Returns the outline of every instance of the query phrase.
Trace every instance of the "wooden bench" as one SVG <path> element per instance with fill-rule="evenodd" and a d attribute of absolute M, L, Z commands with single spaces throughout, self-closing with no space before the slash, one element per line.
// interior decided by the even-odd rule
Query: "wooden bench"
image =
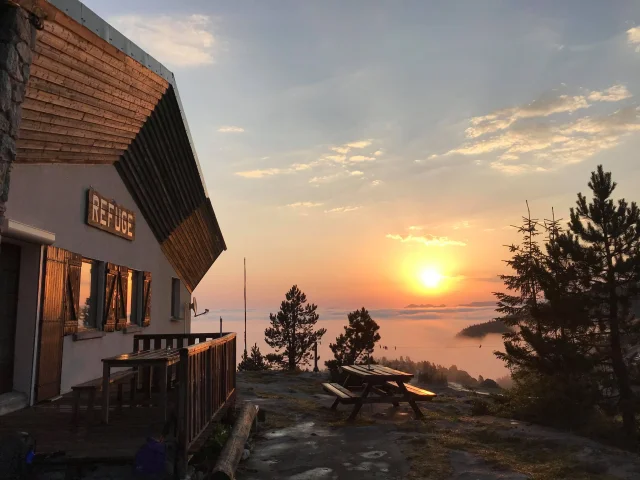
<path fill-rule="evenodd" d="M 336 400 L 331 408 L 334 409 L 336 408 L 338 403 L 342 403 L 346 404 L 355 403 L 358 397 L 358 396 L 346 388 L 341 385 L 337 383 L 323 383 L 322 386 L 324 390 L 336 396 Z"/>
<path fill-rule="evenodd" d="M 404 385 L 406 389 L 414 400 L 430 401 L 438 395 L 430 391 L 425 390 L 410 384 L 406 383 Z M 393 390 L 397 392 L 402 391 L 395 382 L 389 381 L 384 385 L 388 388 Z"/>
<path fill-rule="evenodd" d="M 79 411 L 79 406 L 81 394 L 85 391 L 88 395 L 87 414 L 90 415 L 94 408 L 95 396 L 96 392 L 102 391 L 103 385 L 103 378 L 102 377 L 79 384 L 71 387 L 74 393 L 73 414 L 73 421 L 77 422 Z M 133 406 L 135 398 L 137 371 L 133 370 L 125 370 L 112 373 L 109 378 L 109 385 L 114 384 L 118 386 L 117 399 L 120 406 L 122 405 L 123 387 L 125 383 L 130 382 L 130 405 Z M 103 394 L 108 395 L 109 391 Z"/>

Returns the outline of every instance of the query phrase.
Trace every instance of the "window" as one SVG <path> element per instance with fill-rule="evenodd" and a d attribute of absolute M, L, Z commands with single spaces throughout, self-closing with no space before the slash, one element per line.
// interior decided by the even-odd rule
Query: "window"
<path fill-rule="evenodd" d="M 142 312 L 143 300 L 143 272 L 129 270 L 126 282 L 127 289 L 126 316 L 128 325 L 142 325 L 143 311 Z"/>
<path fill-rule="evenodd" d="M 97 316 L 96 312 L 97 302 L 97 281 L 98 277 L 97 270 L 97 262 L 87 259 L 83 259 L 80 272 L 79 307 L 77 316 L 78 326 L 78 330 L 89 329 L 93 329 L 97 327 Z"/>
<path fill-rule="evenodd" d="M 133 282 L 133 278 L 136 272 L 130 269 L 127 273 L 125 283 L 126 281 L 126 291 L 127 293 L 126 298 L 126 302 L 125 311 L 127 320 L 127 324 L 131 325 L 135 323 L 135 319 L 136 315 L 134 313 L 132 318 L 132 311 L 133 289 L 132 290 Z"/>
<path fill-rule="evenodd" d="M 172 277 L 171 305 L 171 318 L 181 318 L 180 305 L 180 280 Z"/>

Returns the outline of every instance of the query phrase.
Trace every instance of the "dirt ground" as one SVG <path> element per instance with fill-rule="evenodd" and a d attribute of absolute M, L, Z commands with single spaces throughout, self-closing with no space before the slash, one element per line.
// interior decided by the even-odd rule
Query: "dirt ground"
<path fill-rule="evenodd" d="M 251 441 L 251 456 L 239 466 L 237 480 L 280 479 L 298 480 L 345 479 L 421 479 L 486 480 L 562 479 L 627 480 L 640 478 L 640 457 L 569 433 L 489 416 L 471 416 L 468 402 L 473 394 L 445 388 L 431 389 L 439 395 L 433 402 L 420 403 L 426 418 L 421 421 L 415 419 L 407 404 L 396 408 L 382 404 L 364 406 L 355 424 L 345 422 L 351 406 L 340 406 L 337 412 L 330 409 L 333 398 L 322 391 L 321 383 L 326 380 L 321 374 L 305 373 L 293 374 L 274 372 L 243 372 L 238 375 L 239 399 L 257 403 L 266 414 L 266 420 Z"/>

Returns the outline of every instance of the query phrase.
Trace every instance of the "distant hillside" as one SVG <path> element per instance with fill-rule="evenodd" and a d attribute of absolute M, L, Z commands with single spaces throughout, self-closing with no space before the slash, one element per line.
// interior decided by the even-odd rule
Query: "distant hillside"
<path fill-rule="evenodd" d="M 404 308 L 408 309 L 419 308 L 444 308 L 447 306 L 444 304 L 439 305 L 429 304 L 410 304 L 404 307 Z"/>
<path fill-rule="evenodd" d="M 456 336 L 458 337 L 479 338 L 483 338 L 489 334 L 501 334 L 510 332 L 512 329 L 499 320 L 494 320 L 469 326 L 461 330 Z"/>
<path fill-rule="evenodd" d="M 494 299 L 490 301 L 477 301 L 464 304 L 460 304 L 457 306 L 462 307 L 495 307 L 497 303 Z"/>

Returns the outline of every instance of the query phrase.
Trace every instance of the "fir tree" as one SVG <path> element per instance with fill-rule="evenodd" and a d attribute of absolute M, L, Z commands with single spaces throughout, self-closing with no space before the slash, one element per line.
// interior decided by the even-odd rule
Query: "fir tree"
<path fill-rule="evenodd" d="M 602 166 L 598 166 L 597 171 L 592 173 L 589 184 L 593 197 L 589 204 L 583 194 L 578 194 L 577 205 L 571 209 L 570 231 L 558 237 L 559 251 L 574 264 L 577 276 L 584 286 L 590 314 L 598 335 L 593 337 L 592 349 L 600 354 L 605 366 L 609 365 L 615 379 L 624 429 L 630 440 L 636 435 L 635 400 L 631 385 L 629 360 L 634 356 L 630 350 L 638 341 L 638 322 L 631 312 L 632 301 L 638 296 L 640 280 L 640 211 L 635 202 L 627 203 L 623 198 L 616 203 L 611 197 L 616 187 L 609 172 L 604 172 Z"/>
<path fill-rule="evenodd" d="M 371 317 L 368 311 L 364 308 L 348 313 L 348 325 L 344 327 L 344 333 L 339 335 L 336 339 L 336 342 L 329 345 L 336 359 L 325 362 L 326 366 L 331 369 L 344 365 L 352 365 L 362 361 L 365 356 L 370 357 L 375 348 L 375 345 L 381 338 L 378 332 L 380 327 Z"/>
<path fill-rule="evenodd" d="M 308 364 L 312 357 L 312 348 L 315 342 L 319 341 L 326 332 L 324 328 L 313 330 L 320 316 L 316 313 L 317 305 L 307 303 L 306 295 L 295 285 L 286 293 L 285 300 L 281 303 L 280 310 L 277 314 L 270 314 L 271 326 L 265 329 L 265 340 L 268 345 L 276 350 L 276 353 L 267 355 L 267 359 L 274 364 L 293 371 L 300 365 Z"/>
<path fill-rule="evenodd" d="M 261 371 L 268 370 L 269 366 L 265 358 L 261 353 L 259 348 L 256 343 L 251 349 L 250 355 L 248 355 L 246 351 L 242 354 L 242 359 L 238 366 L 238 371 Z"/>

